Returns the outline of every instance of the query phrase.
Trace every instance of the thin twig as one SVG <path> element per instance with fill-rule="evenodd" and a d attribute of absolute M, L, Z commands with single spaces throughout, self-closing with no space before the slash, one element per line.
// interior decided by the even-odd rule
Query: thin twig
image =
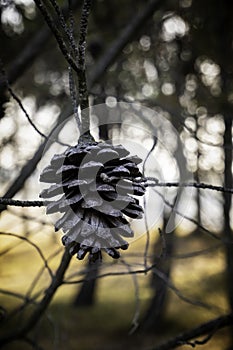
<path fill-rule="evenodd" d="M 13 90 L 10 85 L 8 80 L 6 72 L 4 68 L 2 60 L 0 58 L 0 61 L 1 73 L 6 85 L 8 91 L 12 97 L 18 104 L 20 108 L 23 112 L 27 119 L 29 123 L 39 135 L 46 139 L 47 139 L 47 136 L 41 132 L 33 122 L 23 105 L 20 99 Z"/>
<path fill-rule="evenodd" d="M 77 65 L 78 67 L 78 47 L 75 42 L 74 35 L 74 19 L 72 13 L 70 1 L 68 5 L 69 9 L 69 21 L 70 25 L 69 26 L 66 24 L 64 16 L 61 9 L 57 3 L 56 0 L 50 0 L 50 2 L 54 8 L 57 14 L 60 23 L 67 36 L 69 44 L 69 46 L 72 52 L 72 54 Z M 69 65 L 68 69 L 69 75 L 69 86 L 71 99 L 73 107 L 74 115 L 75 118 L 78 126 L 78 129 L 81 130 L 81 122 L 78 114 L 78 110 L 77 95 L 74 76 L 73 71 L 71 66 Z"/>
<path fill-rule="evenodd" d="M 70 53 L 65 42 L 62 37 L 56 25 L 48 11 L 41 0 L 34 0 L 35 3 L 37 7 L 40 11 L 57 41 L 59 47 L 64 57 L 72 68 L 79 74 L 79 69 L 74 59 Z"/>
<path fill-rule="evenodd" d="M 78 104 L 77 91 L 75 81 L 74 71 L 73 71 L 71 66 L 68 67 L 69 79 L 69 87 L 70 93 L 73 109 L 74 116 L 78 127 L 81 133 L 82 128 L 81 121 L 78 111 Z M 76 44 L 74 34 L 74 20 L 73 13 L 71 7 L 71 2 L 72 1 L 68 0 L 69 12 L 69 29 L 70 47 L 73 51 L 74 57 L 77 64 L 78 64 L 78 47 Z"/>
<path fill-rule="evenodd" d="M 22 188 L 23 188 L 25 182 L 35 169 L 41 158 L 45 149 L 48 145 L 47 140 L 44 140 L 42 144 L 40 144 L 38 148 L 35 152 L 32 158 L 28 161 L 26 163 L 21 169 L 20 173 L 17 176 L 3 196 L 4 199 L 9 200 Z M 65 109 L 64 109 L 63 113 L 58 118 L 55 124 L 55 125 L 50 132 L 48 136 L 48 138 L 53 140 L 52 136 L 54 132 L 57 128 L 65 119 L 69 117 L 70 113 L 70 111 Z M 0 205 L 0 213 L 5 210 L 6 210 L 7 206 L 6 205 L 2 205 L 1 207 Z M 0 203 L 1 205 L 1 201 L 0 199 Z M 61 142 L 56 141 L 59 143 Z M 42 206 L 42 203 L 41 205 L 38 206 Z"/>
<path fill-rule="evenodd" d="M 69 85 L 70 95 L 72 103 L 74 116 L 78 127 L 81 133 L 82 127 L 82 126 L 78 111 L 77 90 L 76 92 L 76 89 L 75 80 L 72 68 L 69 65 L 68 69 L 69 77 Z"/>
<path fill-rule="evenodd" d="M 0 294 L 1 294 L 13 297 L 18 299 L 25 300 L 23 301 L 27 300 L 27 302 L 33 302 L 33 300 L 25 297 L 25 295 L 12 291 L 6 289 L 0 288 Z"/>
<path fill-rule="evenodd" d="M 58 16 L 59 21 L 62 27 L 65 32 L 68 39 L 70 49 L 72 52 L 72 54 L 77 65 L 78 67 L 78 48 L 75 42 L 74 37 L 74 20 L 72 14 L 71 5 L 69 0 L 68 6 L 69 8 L 69 19 L 70 25 L 68 26 L 65 21 L 65 19 L 61 10 L 59 6 L 56 1 L 57 0 L 50 0 L 50 2 L 53 6 Z M 72 68 L 70 64 L 68 68 L 69 82 L 69 87 L 71 99 L 73 107 L 74 116 L 79 130 L 81 132 L 82 127 L 78 112 L 77 91 L 76 92 L 75 80 Z"/>
<path fill-rule="evenodd" d="M 31 295 L 44 271 L 46 268 L 46 266 L 44 264 L 40 269 L 36 275 L 33 279 L 25 295 L 27 299 L 30 298 Z M 54 252 L 47 258 L 47 262 L 51 260 L 61 252 L 62 247 L 60 248 Z"/>
<path fill-rule="evenodd" d="M 50 276 L 52 280 L 54 278 L 53 273 L 49 266 L 48 265 L 47 261 L 44 255 L 38 245 L 33 242 L 28 238 L 24 236 L 19 235 L 14 233 L 6 232 L 0 232 L 0 235 L 3 235 L 16 238 L 21 240 L 24 241 L 30 245 L 37 251 L 41 258 L 43 262 L 45 267 L 48 271 L 48 272 Z"/>
<path fill-rule="evenodd" d="M 9 82 L 11 84 L 15 82 L 25 71 L 27 69 L 32 65 L 35 59 L 39 57 L 39 55 L 44 52 L 44 48 L 52 33 L 49 29 L 46 24 L 38 30 L 35 31 L 32 36 L 30 36 L 26 44 L 22 49 L 18 56 L 14 59 L 7 70 Z M 72 0 L 72 9 L 74 10 L 80 7 L 80 0 Z M 61 9 L 63 13 L 65 18 L 67 18 L 69 11 L 68 7 L 65 6 Z M 0 79 L 0 90 L 5 88 L 5 82 Z M 59 24 L 55 20 L 55 25 Z"/>
<path fill-rule="evenodd" d="M 190 340 L 204 335 L 209 333 L 210 337 L 215 333 L 222 328 L 229 326 L 233 324 L 233 315 L 231 312 L 230 314 L 221 316 L 205 323 L 195 328 L 181 334 L 167 341 L 160 345 L 158 345 L 154 347 L 149 348 L 148 350 L 168 350 L 176 348 L 183 345 L 190 345 L 193 347 L 200 344 L 204 343 L 209 340 L 209 336 L 202 341 L 194 341 L 190 344 Z"/>
<path fill-rule="evenodd" d="M 166 205 L 173 209 L 173 211 L 177 214 L 190 222 L 191 222 L 194 224 L 206 233 L 211 237 L 222 242 L 224 244 L 233 244 L 233 242 L 228 240 L 225 239 L 227 238 L 223 238 L 207 229 L 196 220 L 184 214 L 176 209 L 173 204 L 166 200 L 162 194 L 154 189 L 153 189 L 163 200 Z"/>
<path fill-rule="evenodd" d="M 69 12 L 68 16 L 69 22 L 69 30 L 70 44 L 72 49 L 73 49 L 75 59 L 77 62 L 78 56 L 78 48 L 75 41 L 74 29 L 74 25 L 75 23 L 73 14 L 72 9 L 71 2 L 73 1 L 69 0 L 68 0 L 68 4 Z"/>
<path fill-rule="evenodd" d="M 146 268 L 127 271 L 112 272 L 100 274 L 95 278 L 104 278 L 112 276 L 126 276 L 136 274 L 144 274 L 152 270 L 154 274 L 161 279 L 167 284 L 168 288 L 172 290 L 178 298 L 185 302 L 189 304 L 209 310 L 215 311 L 217 312 L 222 311 L 219 307 L 213 304 L 205 303 L 198 300 L 195 300 L 191 299 L 183 294 L 172 282 L 165 274 L 156 267 L 157 263 L 152 264 Z M 87 281 L 84 277 L 83 279 L 70 281 L 66 279 L 63 284 L 79 284 L 84 282 Z"/>
<path fill-rule="evenodd" d="M 172 182 L 158 182 L 158 180 L 156 178 L 150 177 L 145 178 L 149 181 L 153 181 L 151 182 L 152 183 L 148 182 L 148 186 L 151 187 L 177 187 L 175 188 L 184 187 L 192 187 L 202 189 L 207 189 L 216 191 L 220 192 L 229 193 L 233 193 L 233 188 L 227 188 L 223 186 L 220 186 L 203 183 L 192 182 L 188 183 Z"/>
<path fill-rule="evenodd" d="M 148 186 L 153 187 L 191 187 L 203 189 L 207 189 L 220 192 L 233 193 L 233 189 L 226 188 L 222 186 L 216 186 L 203 183 L 194 183 L 196 182 L 190 183 L 169 182 L 161 183 L 157 182 L 157 179 L 150 177 L 148 177 L 144 179 L 151 181 L 155 181 L 152 183 L 148 183 Z M 24 207 L 28 207 L 32 206 L 39 207 L 45 206 L 49 203 L 51 202 L 47 201 L 43 201 L 37 200 L 33 201 L 15 200 L 10 198 L 0 197 L 0 204 L 5 205 L 19 206 Z"/>
<path fill-rule="evenodd" d="M 0 204 L 4 205 L 8 206 L 7 205 L 23 207 L 41 207 L 45 206 L 45 202 L 44 201 L 36 200 L 35 201 L 29 200 L 17 200 L 9 198 L 6 198 L 0 197 Z"/>
<path fill-rule="evenodd" d="M 146 229 L 146 240 L 144 252 L 144 261 L 145 269 L 147 266 L 147 257 L 150 244 L 150 232 L 147 218 L 146 205 L 146 196 L 144 196 L 143 199 L 143 204 L 145 212 L 144 216 L 144 220 Z M 152 146 L 144 160 L 142 168 L 142 173 L 144 177 L 145 175 L 145 171 L 146 163 L 153 151 L 157 143 L 157 138 L 155 135 Z"/>
<path fill-rule="evenodd" d="M 81 16 L 80 23 L 80 34 L 78 46 L 78 66 L 79 70 L 78 75 L 79 99 L 82 121 L 82 132 L 89 136 L 90 132 L 89 133 L 90 125 L 90 118 L 89 107 L 88 94 L 86 74 L 85 64 L 86 48 L 86 40 L 88 25 L 88 20 L 90 12 L 90 8 L 93 0 L 84 0 Z M 86 110 L 85 113 L 82 111 Z"/>
<path fill-rule="evenodd" d="M 68 40 L 71 45 L 70 38 L 70 34 L 69 29 L 66 23 L 65 18 L 62 11 L 60 7 L 56 1 L 57 0 L 49 0 L 53 7 L 58 17 L 59 22 L 62 28 L 66 34 Z"/>
<path fill-rule="evenodd" d="M 52 225 L 52 223 L 45 220 L 43 220 L 35 216 L 28 215 L 17 212 L 16 213 L 13 209 L 9 208 L 8 211 L 10 214 L 15 216 L 20 219 L 29 221 L 33 221 L 33 223 L 35 223 L 39 224 L 43 226 L 47 226 L 51 227 Z"/>

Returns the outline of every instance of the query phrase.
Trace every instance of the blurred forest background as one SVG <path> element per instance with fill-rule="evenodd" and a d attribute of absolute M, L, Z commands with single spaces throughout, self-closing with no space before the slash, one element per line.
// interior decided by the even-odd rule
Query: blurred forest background
<path fill-rule="evenodd" d="M 49 306 L 30 327 L 27 321 L 40 304 L 58 268 L 64 250 L 60 240 L 43 208 L 31 208 L 1 205 L 0 252 L 0 346 L 5 349 L 77 349 L 81 350 L 102 349 L 171 349 L 178 345 L 180 349 L 199 348 L 217 350 L 233 349 L 233 328 L 232 323 L 233 301 L 233 244 L 232 179 L 233 44 L 233 2 L 225 0 L 94 0 L 92 4 L 87 35 L 86 69 L 91 105 L 106 103 L 108 107 L 120 101 L 148 107 L 161 117 L 168 120 L 176 132 L 167 137 L 166 130 L 156 137 L 167 147 L 180 173 L 187 168 L 195 183 L 219 186 L 217 191 L 203 186 L 190 190 L 189 208 L 187 212 L 187 190 L 184 195 L 173 188 L 166 188 L 169 200 L 164 197 L 162 189 L 154 188 L 153 206 L 147 209 L 153 214 L 157 202 L 162 209 L 156 225 L 134 242 L 117 262 L 105 257 L 102 264 L 91 265 L 73 258 L 60 287 Z M 40 190 L 39 180 L 40 163 L 47 140 L 44 136 L 72 114 L 73 109 L 70 94 L 68 64 L 44 18 L 35 6 L 41 1 L 25 0 L 0 0 L 0 49 L 1 66 L 0 87 L 0 180 L 2 197 L 37 201 Z M 82 0 L 62 1 L 43 1 L 59 33 L 64 37 L 64 31 L 56 9 L 61 8 L 65 21 L 74 20 L 75 38 L 79 36 L 79 26 L 82 4 Z M 119 118 L 109 125 L 105 115 L 98 130 L 100 139 L 111 139 L 116 131 L 121 138 L 132 137 L 127 129 L 121 130 L 122 122 Z M 144 128 L 155 134 L 156 121 L 149 116 L 140 121 Z M 169 180 L 177 182 L 177 177 L 170 178 L 170 169 L 165 156 L 159 165 Z M 141 136 L 150 154 L 158 150 L 146 133 Z M 165 231 L 168 220 L 176 222 L 176 229 L 169 233 Z M 22 337 L 13 336 L 24 323 L 28 329 Z M 179 141 L 182 147 L 182 164 L 178 160 L 177 151 Z M 7 333 L 11 336 L 11 341 L 3 342 Z"/>

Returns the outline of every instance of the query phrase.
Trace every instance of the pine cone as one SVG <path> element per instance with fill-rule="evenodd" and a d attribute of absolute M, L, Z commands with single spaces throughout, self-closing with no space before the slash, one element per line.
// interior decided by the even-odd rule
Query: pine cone
<path fill-rule="evenodd" d="M 89 259 L 93 261 L 101 258 L 101 249 L 105 250 L 112 258 L 119 258 L 118 248 L 127 249 L 129 244 L 121 237 L 133 237 L 133 233 L 125 216 L 132 218 L 141 218 L 143 211 L 138 200 L 130 195 L 142 196 L 145 192 L 146 182 L 137 166 L 142 160 L 136 156 L 129 156 L 129 152 L 121 145 L 114 146 L 107 143 L 91 142 L 70 147 L 62 154 L 54 155 L 49 166 L 44 169 L 40 177 L 41 182 L 54 183 L 47 189 L 43 190 L 40 196 L 45 199 L 60 195 L 59 199 L 47 202 L 47 214 L 58 212 L 64 213 L 61 219 L 56 222 L 55 231 L 62 229 L 65 234 L 62 238 L 63 245 L 70 247 L 70 254 L 77 254 L 77 258 L 82 260 L 89 251 Z"/>

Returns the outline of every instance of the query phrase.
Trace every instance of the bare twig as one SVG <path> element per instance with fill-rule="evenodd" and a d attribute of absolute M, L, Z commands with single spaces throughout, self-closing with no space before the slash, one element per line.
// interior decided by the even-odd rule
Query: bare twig
<path fill-rule="evenodd" d="M 20 108 L 23 112 L 27 119 L 29 123 L 39 135 L 47 139 L 47 136 L 41 132 L 33 122 L 23 105 L 20 99 L 13 90 L 10 85 L 4 68 L 3 65 L 3 63 L 0 58 L 0 62 L 1 72 L 4 82 L 5 81 L 8 91 L 12 97 L 18 104 Z"/>
<path fill-rule="evenodd" d="M 70 39 L 70 34 L 69 29 L 66 23 L 65 18 L 62 11 L 60 7 L 56 1 L 57 0 L 49 0 L 57 14 L 59 22 L 60 23 L 62 28 L 66 34 L 67 38 L 68 39 L 70 44 L 71 44 Z"/>
<path fill-rule="evenodd" d="M 32 223 L 37 223 L 41 225 L 42 226 L 47 226 L 51 227 L 52 225 L 52 223 L 45 220 L 43 220 L 35 216 L 28 215 L 23 213 L 24 214 L 14 211 L 13 209 L 9 208 L 8 211 L 10 214 L 15 216 L 23 220 L 32 221 L 34 222 Z"/>
<path fill-rule="evenodd" d="M 87 84 L 86 79 L 85 63 L 86 41 L 88 23 L 88 19 L 90 11 L 92 0 L 84 0 L 84 1 L 80 23 L 80 36 L 78 46 L 78 64 L 79 72 L 78 76 L 79 84 L 79 93 L 81 111 L 89 107 L 88 98 Z M 86 129 L 84 126 L 84 131 L 89 129 L 89 123 Z"/>
<path fill-rule="evenodd" d="M 35 0 L 35 2 L 55 37 L 61 51 L 64 57 L 67 61 L 72 69 L 77 73 L 79 89 L 79 99 L 81 111 L 82 117 L 82 126 L 84 133 L 87 133 L 88 137 L 91 138 L 89 131 L 90 125 L 90 121 L 89 112 L 84 113 L 83 115 L 82 111 L 89 107 L 88 98 L 88 94 L 86 77 L 85 64 L 86 37 L 87 33 L 88 21 L 89 13 L 92 0 L 84 0 L 81 17 L 80 24 L 80 37 L 78 47 L 78 62 L 75 61 L 77 57 L 73 57 L 68 48 L 64 40 L 56 26 L 52 18 L 43 2 L 39 0 Z M 69 33 L 68 28 L 65 23 L 63 16 L 57 4 L 54 0 L 51 0 L 54 7 L 59 17 L 61 24 L 65 31 L 70 37 Z M 71 38 L 70 43 L 73 47 L 73 41 Z"/>
<path fill-rule="evenodd" d="M 226 188 L 221 186 L 216 186 L 203 183 L 187 183 L 169 182 L 163 183 L 156 182 L 152 183 L 149 183 L 148 186 L 153 187 L 191 187 L 205 189 L 209 189 L 215 191 L 231 193 L 233 193 L 233 189 Z M 8 205 L 26 207 L 32 207 L 30 206 L 41 207 L 46 205 L 50 202 L 48 201 L 42 201 L 38 200 L 32 201 L 16 200 L 9 198 L 4 197 L 0 197 L 0 204 L 4 205 Z M 151 180 L 154 179 L 150 177 L 145 179 Z M 180 213 L 180 215 L 184 215 L 182 214 Z"/>
<path fill-rule="evenodd" d="M 168 350 L 176 348 L 183 345 L 190 345 L 193 347 L 197 345 L 201 345 L 207 342 L 216 332 L 222 328 L 229 326 L 233 324 L 233 315 L 231 312 L 230 314 L 219 317 L 205 323 L 195 328 L 181 334 L 162 344 L 148 349 L 149 350 Z M 201 341 L 199 340 L 195 340 L 191 342 L 189 341 L 195 338 L 205 335 L 205 334 L 209 334 L 205 339 Z"/>
<path fill-rule="evenodd" d="M 34 201 L 20 200 L 15 200 L 10 198 L 6 198 L 0 197 L 0 204 L 4 205 L 8 206 L 7 205 L 23 207 L 41 207 L 45 206 L 45 202 L 43 201 L 38 200 Z"/>
<path fill-rule="evenodd" d="M 43 48 L 44 48 L 46 43 L 50 37 L 51 32 L 46 25 L 39 29 L 35 34 L 30 37 L 25 47 L 23 47 L 19 55 L 16 57 L 7 70 L 9 82 L 11 84 L 15 82 L 34 61 L 38 56 L 44 52 Z M 76 8 L 80 7 L 80 0 L 73 0 L 72 3 L 72 9 L 76 9 Z M 69 10 L 67 6 L 61 9 L 64 14 L 64 17 L 67 18 Z M 5 88 L 5 82 L 0 79 L 0 89 Z M 57 23 L 55 20 L 55 26 Z"/>
<path fill-rule="evenodd" d="M 145 225 L 146 229 L 146 240 L 144 252 L 144 261 L 145 269 L 147 266 L 147 259 L 150 242 L 150 232 L 147 218 L 146 205 L 146 198 L 144 195 L 143 199 L 143 203 L 145 211 L 144 218 Z M 146 163 L 153 151 L 157 143 L 157 138 L 155 135 L 152 146 L 144 160 L 142 168 L 142 173 L 144 177 L 145 175 L 145 171 Z"/>
<path fill-rule="evenodd" d="M 154 274 L 165 282 L 170 290 L 174 292 L 177 297 L 183 301 L 189 304 L 209 310 L 215 311 L 218 312 L 222 311 L 219 307 L 213 304 L 205 303 L 198 300 L 195 300 L 188 297 L 181 292 L 172 282 L 165 274 L 156 267 L 157 263 L 152 264 L 146 268 L 141 269 L 137 269 L 129 271 L 110 272 L 108 273 L 99 274 L 96 278 L 105 278 L 111 276 L 123 276 L 139 274 L 144 274 L 152 270 Z M 66 279 L 63 284 L 79 284 L 85 282 L 86 280 L 84 277 L 83 279 L 70 281 Z"/>
<path fill-rule="evenodd" d="M 25 295 L 21 298 L 24 302 L 18 307 L 12 310 L 7 316 L 7 320 L 8 320 L 13 317 L 14 317 L 18 314 L 23 312 L 27 307 L 29 305 L 33 304 L 37 304 L 36 300 L 43 294 L 44 294 L 44 288 L 41 289 L 34 294 L 32 298 L 31 295 L 34 289 L 46 267 L 43 265 L 41 269 L 39 271 L 34 278 Z M 48 261 L 51 259 L 60 252 L 62 248 L 61 248 L 49 256 L 47 260 Z M 1 290 L 0 288 L 0 292 L 1 294 Z M 4 293 L 7 294 L 9 293 Z"/>
<path fill-rule="evenodd" d="M 82 127 L 81 122 L 78 111 L 78 104 L 76 87 L 75 83 L 75 79 L 72 68 L 69 65 L 68 69 L 69 75 L 69 85 L 70 95 L 72 103 L 74 116 L 79 130 L 81 131 Z"/>
<path fill-rule="evenodd" d="M 75 41 L 74 30 L 74 25 L 75 23 L 72 9 L 71 2 L 72 4 L 72 0 L 68 0 L 68 4 L 69 12 L 68 16 L 69 22 L 69 35 L 71 48 L 73 49 L 74 56 L 77 62 L 78 56 L 78 48 Z"/>
<path fill-rule="evenodd" d="M 79 70 L 78 75 L 79 99 L 80 107 L 81 111 L 82 127 L 82 131 L 84 137 L 88 137 L 88 140 L 92 138 L 89 131 L 90 127 L 90 113 L 88 108 L 89 106 L 88 95 L 87 82 L 85 65 L 86 45 L 86 40 L 88 24 L 88 21 L 92 0 L 84 0 L 81 17 L 80 24 L 80 34 L 78 46 L 78 66 Z M 82 141 L 82 136 L 81 139 Z"/>
<path fill-rule="evenodd" d="M 55 37 L 59 47 L 64 57 L 72 68 L 78 73 L 79 73 L 79 69 L 74 59 L 70 53 L 68 48 L 59 31 L 56 25 L 48 11 L 45 6 L 41 0 L 34 0 L 35 3 L 37 7 L 40 11 L 49 27 L 54 36 Z"/>
<path fill-rule="evenodd" d="M 35 170 L 37 165 L 41 159 L 44 150 L 47 145 L 47 138 L 38 148 L 35 152 L 33 156 L 22 168 L 20 172 L 15 179 L 3 196 L 6 200 L 10 200 L 21 188 L 23 188 L 25 182 L 28 178 L 33 172 Z M 49 138 L 57 128 L 57 126 L 69 116 L 69 110 L 65 109 L 62 114 L 58 119 L 55 126 L 52 129 L 48 137 Z M 5 210 L 6 210 L 7 206 L 2 204 L 0 207 L 0 213 Z M 7 205 L 10 205 L 10 201 L 9 204 Z M 0 203 L 1 205 L 1 200 Z"/>
<path fill-rule="evenodd" d="M 48 265 L 47 261 L 41 250 L 38 245 L 33 242 L 28 238 L 24 236 L 21 236 L 17 234 L 8 232 L 0 232 L 0 235 L 3 235 L 16 238 L 21 240 L 24 241 L 30 245 L 37 251 L 41 258 L 44 264 L 44 265 L 48 271 L 51 278 L 52 279 L 54 278 L 53 273 L 49 266 Z"/>
<path fill-rule="evenodd" d="M 203 183 L 192 182 L 188 183 L 172 182 L 158 182 L 158 180 L 152 177 L 148 177 L 147 179 L 148 181 L 152 181 L 151 183 L 149 182 L 148 185 L 148 186 L 153 187 L 177 187 L 175 188 L 184 187 L 192 187 L 202 189 L 207 189 L 216 191 L 220 192 L 229 193 L 233 193 L 233 188 L 227 188 L 223 186 L 220 186 Z"/>
<path fill-rule="evenodd" d="M 166 200 L 162 194 L 154 189 L 153 189 L 163 200 L 166 205 L 173 209 L 173 211 L 177 214 L 190 222 L 191 222 L 201 229 L 202 231 L 206 233 L 211 237 L 217 240 L 222 242 L 224 244 L 233 244 L 233 242 L 228 240 L 225 238 L 223 238 L 207 229 L 196 220 L 184 214 L 176 209 L 173 204 Z"/>
<path fill-rule="evenodd" d="M 69 87 L 71 99 L 73 107 L 74 118 L 75 118 L 78 127 L 81 132 L 82 127 L 81 124 L 81 120 L 78 111 L 78 98 L 76 86 L 75 81 L 74 71 L 73 71 L 71 66 L 68 67 L 69 77 Z M 74 30 L 74 18 L 73 13 L 71 7 L 71 0 L 68 0 L 69 10 L 69 30 L 70 46 L 73 51 L 74 57 L 76 61 L 77 65 L 78 63 L 78 48 L 75 41 Z"/>
<path fill-rule="evenodd" d="M 28 302 L 32 302 L 32 300 L 28 298 L 28 299 L 24 296 L 26 295 L 22 294 L 12 291 L 6 289 L 0 288 L 0 294 L 1 294 L 13 297 L 19 299 L 26 301 L 24 300 L 27 299 L 27 302 L 30 301 Z"/>

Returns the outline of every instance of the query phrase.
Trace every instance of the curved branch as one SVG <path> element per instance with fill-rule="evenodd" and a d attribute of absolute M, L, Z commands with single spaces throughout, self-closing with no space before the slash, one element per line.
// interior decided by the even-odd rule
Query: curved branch
<path fill-rule="evenodd" d="M 18 235 L 18 234 L 6 232 L 0 232 L 0 235 L 4 235 L 20 239 L 21 240 L 26 242 L 34 248 L 38 253 L 43 261 L 44 265 L 48 271 L 51 278 L 53 279 L 53 275 L 52 271 L 48 265 L 47 261 L 41 250 L 38 245 L 33 242 L 26 237 Z"/>
<path fill-rule="evenodd" d="M 202 345 L 208 341 L 219 329 L 229 326 L 233 324 L 233 315 L 231 312 L 230 314 L 219 317 L 205 323 L 189 331 L 185 332 L 162 344 L 148 349 L 149 350 L 168 350 L 173 349 L 186 344 L 194 347 L 197 345 Z M 202 336 L 208 334 L 208 335 L 205 339 L 201 341 L 199 340 L 195 340 L 191 342 L 189 341 L 195 338 Z"/>

